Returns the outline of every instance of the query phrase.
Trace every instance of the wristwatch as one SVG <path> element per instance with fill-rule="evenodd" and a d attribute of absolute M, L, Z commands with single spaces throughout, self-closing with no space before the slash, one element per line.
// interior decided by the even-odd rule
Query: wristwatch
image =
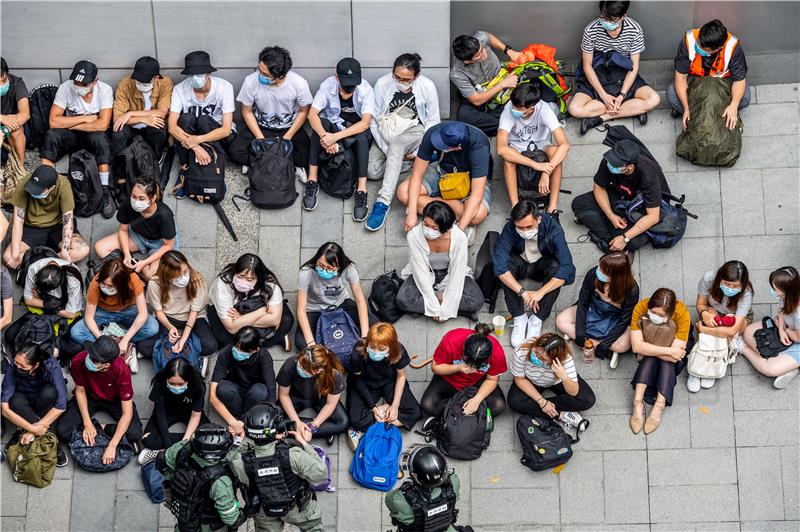
<path fill-rule="evenodd" d="M 630 238 L 624 233 L 621 235 L 623 236 L 623 240 L 626 244 L 630 242 Z"/>
<path fill-rule="evenodd" d="M 528 290 L 524 287 L 521 287 L 518 292 L 517 292 L 520 297 L 524 296 L 522 295 Z"/>
<path fill-rule="evenodd" d="M 513 48 L 511 46 L 507 44 L 507 46 L 506 44 L 503 50 L 503 53 L 507 55 L 508 51 L 509 50 Z"/>
<path fill-rule="evenodd" d="M 620 94 L 619 95 L 623 97 L 623 99 L 627 98 L 627 93 L 625 92 L 620 92 Z"/>

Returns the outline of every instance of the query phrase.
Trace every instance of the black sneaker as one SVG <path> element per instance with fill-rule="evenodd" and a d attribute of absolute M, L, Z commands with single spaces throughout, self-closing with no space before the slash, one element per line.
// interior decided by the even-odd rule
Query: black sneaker
<path fill-rule="evenodd" d="M 642 113 L 642 114 L 638 116 L 639 123 L 642 125 L 646 125 L 648 121 L 648 114 L 646 113 Z"/>
<path fill-rule="evenodd" d="M 357 222 L 363 222 L 366 218 L 368 214 L 368 196 L 367 192 L 357 191 L 356 190 L 354 198 L 354 204 L 352 216 L 353 220 Z"/>
<path fill-rule="evenodd" d="M 106 184 L 102 186 L 103 192 L 103 196 L 101 214 L 105 219 L 109 219 L 113 217 L 116 211 L 116 204 L 111 196 L 109 188 Z"/>
<path fill-rule="evenodd" d="M 682 113 L 679 112 L 673 108 L 671 108 L 671 114 L 672 118 L 678 118 L 682 116 Z"/>
<path fill-rule="evenodd" d="M 303 209 L 307 211 L 312 211 L 316 209 L 318 201 L 318 194 L 319 186 L 317 182 L 309 180 L 306 184 L 306 186 L 302 202 Z"/>
<path fill-rule="evenodd" d="M 57 444 L 57 460 L 56 467 L 64 467 L 69 464 L 69 460 L 67 455 L 60 444 Z"/>
<path fill-rule="evenodd" d="M 585 135 L 589 129 L 592 129 L 602 124 L 603 122 L 602 118 L 598 116 L 599 117 L 595 117 L 583 118 L 581 121 L 580 135 Z"/>
<path fill-rule="evenodd" d="M 337 435 L 333 434 L 329 436 L 328 436 L 326 440 L 327 445 L 328 447 L 332 446 L 335 441 L 336 436 Z"/>

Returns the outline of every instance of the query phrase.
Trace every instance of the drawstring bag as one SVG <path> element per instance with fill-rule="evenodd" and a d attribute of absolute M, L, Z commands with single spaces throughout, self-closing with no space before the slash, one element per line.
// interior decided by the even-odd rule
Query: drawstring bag
<path fill-rule="evenodd" d="M 9 447 L 7 451 L 7 457 L 14 481 L 42 488 L 49 486 L 52 482 L 56 466 L 58 441 L 53 433 L 48 432 L 41 436 L 37 436 L 28 444 L 17 443 Z"/>

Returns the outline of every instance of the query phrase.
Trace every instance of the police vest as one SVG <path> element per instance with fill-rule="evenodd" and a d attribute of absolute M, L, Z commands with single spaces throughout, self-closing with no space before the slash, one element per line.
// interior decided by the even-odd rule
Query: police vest
<path fill-rule="evenodd" d="M 312 495 L 308 482 L 300 477 L 292 470 L 289 455 L 290 445 L 285 442 L 278 442 L 275 448 L 275 453 L 271 456 L 256 456 L 252 451 L 242 454 L 242 459 L 249 482 L 250 492 L 256 491 L 265 514 L 270 517 L 284 517 L 296 504 L 301 510 Z"/>
<path fill-rule="evenodd" d="M 456 522 L 458 512 L 455 507 L 456 501 L 456 495 L 449 480 L 441 486 L 440 495 L 434 499 L 427 499 L 411 481 L 406 481 L 401 485 L 400 490 L 413 511 L 414 521 L 410 524 L 405 524 L 394 522 L 400 532 L 443 532 L 452 524 Z"/>
<path fill-rule="evenodd" d="M 192 454 L 191 447 L 187 444 L 179 452 L 176 458 L 175 473 L 169 484 L 169 489 L 171 497 L 166 505 L 177 520 L 179 530 L 184 531 L 200 530 L 200 524 L 224 526 L 215 506 L 215 502 L 210 495 L 211 486 L 220 478 L 230 474 L 227 465 L 224 461 L 211 466 L 200 465 Z"/>
<path fill-rule="evenodd" d="M 728 32 L 725 43 L 714 59 L 711 68 L 707 72 L 703 65 L 703 57 L 695 50 L 695 43 L 699 43 L 699 29 L 693 29 L 686 32 L 685 42 L 690 62 L 690 68 L 688 74 L 696 76 L 721 77 L 722 78 L 731 76 L 729 69 L 729 64 L 735 50 L 740 40 Z"/>

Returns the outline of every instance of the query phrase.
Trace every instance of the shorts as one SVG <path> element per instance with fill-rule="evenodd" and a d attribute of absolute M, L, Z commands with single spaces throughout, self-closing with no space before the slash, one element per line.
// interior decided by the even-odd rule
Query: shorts
<path fill-rule="evenodd" d="M 576 93 L 583 93 L 595 100 L 600 100 L 600 98 L 597 94 L 592 86 L 586 81 L 581 81 L 577 83 Z M 626 101 L 633 97 L 637 91 L 641 88 L 649 85 L 638 73 L 636 78 L 624 101 Z"/>
<path fill-rule="evenodd" d="M 442 197 L 439 188 L 439 181 L 440 177 L 437 166 L 431 163 L 423 176 L 423 185 L 430 197 Z M 482 201 L 487 210 L 487 213 L 491 214 L 491 181 L 487 176 L 487 183 Z M 460 201 L 463 203 L 470 197 L 468 196 Z"/>
<path fill-rule="evenodd" d="M 136 245 L 140 252 L 146 256 L 148 256 L 163 246 L 164 239 L 148 239 L 132 230 L 128 230 L 129 237 Z M 174 249 L 178 250 L 179 248 L 178 244 L 179 240 L 176 232 Z"/>
<path fill-rule="evenodd" d="M 49 227 L 36 227 L 25 224 L 23 227 L 22 241 L 31 248 L 39 246 L 47 246 L 54 250 L 58 250 L 61 248 L 63 232 L 63 224 L 59 224 Z M 77 223 L 73 218 L 73 234 L 79 234 L 77 227 Z"/>
<path fill-rule="evenodd" d="M 794 343 L 785 350 L 780 354 L 785 354 L 791 357 L 795 362 L 795 363 L 800 364 L 800 343 Z"/>

